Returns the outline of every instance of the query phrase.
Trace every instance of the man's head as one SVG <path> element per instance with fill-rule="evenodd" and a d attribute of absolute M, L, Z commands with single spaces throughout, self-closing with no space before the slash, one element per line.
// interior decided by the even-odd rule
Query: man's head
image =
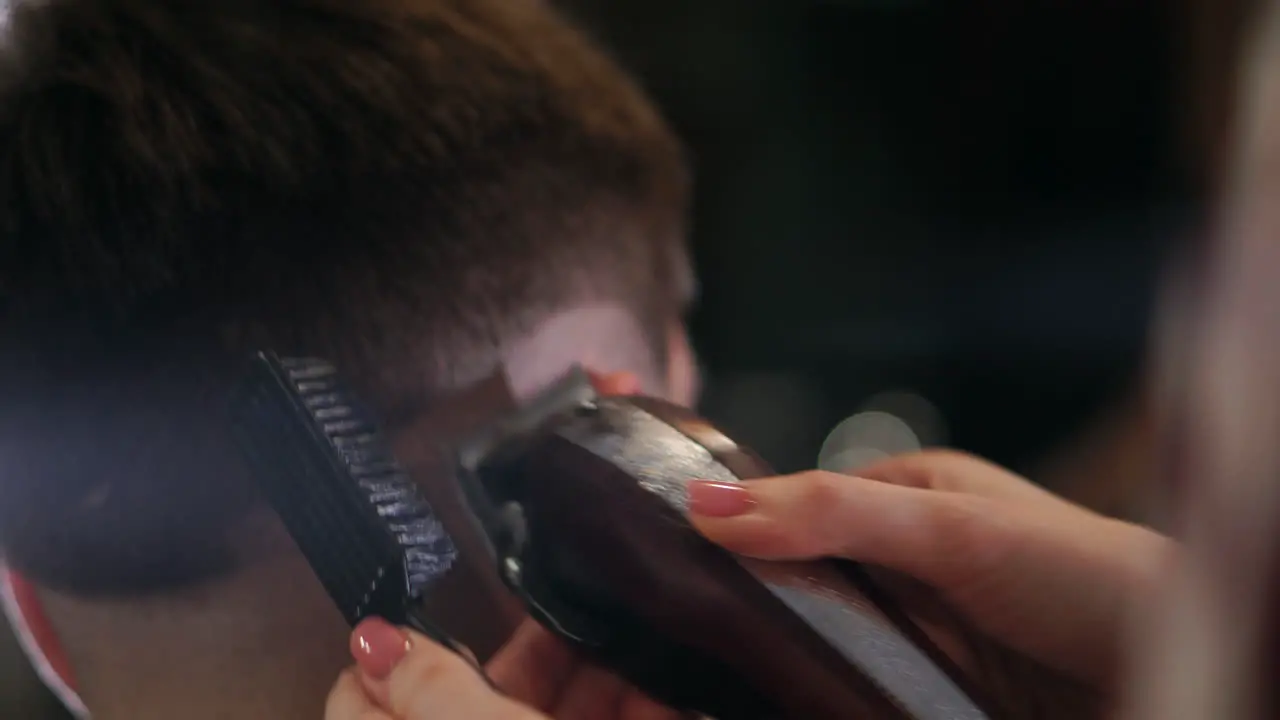
<path fill-rule="evenodd" d="M 651 392 L 688 388 L 689 360 L 679 319 L 691 282 L 682 240 L 687 181 L 678 145 L 645 99 L 613 65 L 537 0 L 33 0 L 11 4 L 0 34 L 0 398 L 0 541 L 12 565 L 61 596 L 128 610 L 241 574 L 247 558 L 264 551 L 249 533 L 256 497 L 226 438 L 219 405 L 244 353 L 258 347 L 327 357 L 392 422 L 430 406 L 432 399 L 506 365 L 519 391 L 534 389 L 575 361 L 639 374 Z"/>

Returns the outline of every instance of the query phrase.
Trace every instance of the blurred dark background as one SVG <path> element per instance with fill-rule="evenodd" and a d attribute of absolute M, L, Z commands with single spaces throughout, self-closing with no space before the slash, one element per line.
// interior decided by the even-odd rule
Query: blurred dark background
<path fill-rule="evenodd" d="M 948 432 L 931 437 L 1030 473 L 1111 413 L 1140 415 L 1147 330 L 1164 257 L 1197 232 L 1223 118 L 1239 25 L 1246 3 L 1139 0 L 1121 2 L 954 0 L 784 0 L 744 3 L 734 0 L 565 0 L 566 4 L 641 76 L 689 145 L 700 178 L 694 240 L 705 293 L 693 323 L 707 378 L 704 411 L 738 431 L 783 469 L 811 467 L 827 430 L 883 392 L 905 391 L 930 404 Z"/>
<path fill-rule="evenodd" d="M 785 471 L 812 466 L 830 427 L 862 409 L 890 410 L 910 423 L 918 440 L 964 448 L 1015 468 L 1093 506 L 1122 514 L 1147 466 L 1147 335 L 1163 263 L 1181 244 L 1195 237 L 1212 189 L 1229 107 L 1232 69 L 1249 0 L 562 0 L 563 4 L 638 74 L 686 141 L 699 177 L 694 238 L 703 294 L 692 324 L 706 374 L 705 412 L 737 431 Z M 15 718 L 61 718 L 0 633 L 0 708 L 18 707 Z M 897 447 L 882 426 L 867 442 Z"/>

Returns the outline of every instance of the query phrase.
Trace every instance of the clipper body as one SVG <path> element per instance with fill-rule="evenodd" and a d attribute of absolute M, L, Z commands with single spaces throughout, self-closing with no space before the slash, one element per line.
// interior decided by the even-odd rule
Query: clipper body
<path fill-rule="evenodd" d="M 459 447 L 457 476 L 466 505 L 487 540 L 490 557 L 505 582 L 538 622 L 663 702 L 723 720 L 861 718 L 972 720 L 994 717 L 963 684 L 960 674 L 912 623 L 879 593 L 860 567 L 848 562 L 767 563 L 739 558 L 706 541 L 686 522 L 687 482 L 695 478 L 732 482 L 774 474 L 764 461 L 688 411 L 654 399 L 597 397 L 585 373 L 575 372 L 529 404 L 489 426 Z"/>

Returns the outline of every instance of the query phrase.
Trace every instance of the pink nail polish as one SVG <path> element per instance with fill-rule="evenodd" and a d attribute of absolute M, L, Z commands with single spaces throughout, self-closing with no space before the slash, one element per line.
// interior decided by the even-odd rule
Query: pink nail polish
<path fill-rule="evenodd" d="M 411 646 L 408 637 L 401 631 L 380 618 L 369 618 L 360 623 L 352 633 L 350 641 L 350 651 L 360 669 L 372 679 L 381 680 L 389 676 L 396 666 L 408 652 Z"/>
<path fill-rule="evenodd" d="M 744 486 L 738 484 L 701 480 L 696 480 L 688 483 L 689 503 L 689 510 L 693 514 L 719 518 L 735 517 L 750 512 L 757 504 L 755 500 Z"/>

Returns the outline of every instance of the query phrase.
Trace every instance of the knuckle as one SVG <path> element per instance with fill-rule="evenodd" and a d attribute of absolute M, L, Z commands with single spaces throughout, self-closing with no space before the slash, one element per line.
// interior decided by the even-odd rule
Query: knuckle
<path fill-rule="evenodd" d="M 989 463 L 971 454 L 953 449 L 938 448 L 921 450 L 881 461 L 858 473 L 863 477 L 900 486 L 942 491 L 963 490 L 965 477 L 977 470 L 991 467 Z"/>
<path fill-rule="evenodd" d="M 808 513 L 815 514 L 828 514 L 838 505 L 842 503 L 850 478 L 825 471 L 817 471 L 808 474 L 803 483 L 798 485 L 798 503 L 801 509 Z"/>
<path fill-rule="evenodd" d="M 994 472 L 1003 475 L 1010 475 L 1007 470 L 983 458 L 964 451 L 945 449 L 922 451 L 919 456 L 921 466 L 928 469 L 936 480 L 944 483 L 948 482 L 959 483 L 961 477 L 989 474 Z M 940 486 L 935 489 L 947 489 L 949 488 Z"/>
<path fill-rule="evenodd" d="M 790 524 L 791 530 L 786 543 L 789 554 L 799 557 L 816 556 L 833 553 L 842 545 L 848 517 L 847 504 L 853 481 L 849 477 L 827 472 L 814 472 L 809 475 L 802 487 L 798 487 L 799 497 L 795 514 Z"/>
<path fill-rule="evenodd" d="M 958 460 L 954 457 L 948 455 L 944 457 L 940 456 L 918 457 L 911 467 L 911 471 L 913 475 L 912 484 L 916 487 L 927 490 L 946 492 L 956 490 L 962 483 L 958 482 L 954 463 Z"/>
<path fill-rule="evenodd" d="M 983 500 L 976 496 L 961 494 L 949 494 L 945 495 L 929 495 L 935 501 L 924 504 L 928 524 L 951 537 L 958 539 L 965 538 L 975 525 L 975 519 L 982 515 Z"/>
<path fill-rule="evenodd" d="M 998 522 L 998 517 L 992 514 L 988 501 L 978 496 L 958 494 L 932 496 L 932 501 L 923 505 L 920 531 L 925 536 L 924 547 L 934 549 L 927 553 L 937 566 L 938 572 L 947 573 L 952 570 L 961 575 L 969 575 L 974 565 L 984 564 L 982 558 L 992 550 L 984 540 L 989 537 L 992 522 Z"/>

